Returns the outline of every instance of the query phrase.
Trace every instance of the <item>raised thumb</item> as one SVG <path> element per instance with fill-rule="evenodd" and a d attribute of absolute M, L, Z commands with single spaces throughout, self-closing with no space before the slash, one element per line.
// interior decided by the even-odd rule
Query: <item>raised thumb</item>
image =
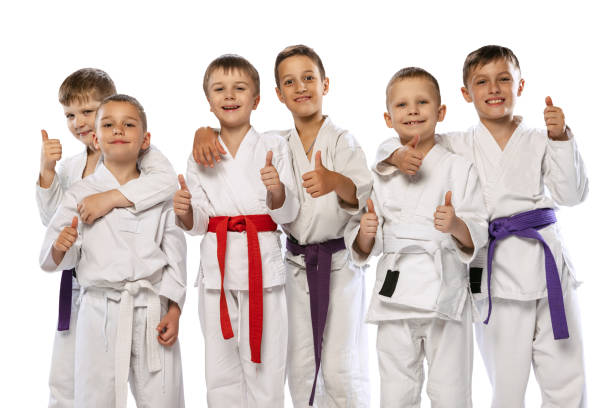
<path fill-rule="evenodd" d="M 179 174 L 178 177 L 179 183 L 182 190 L 184 190 L 188 191 L 188 188 L 185 181 L 184 176 L 181 174 Z"/>
<path fill-rule="evenodd" d="M 417 135 L 415 135 L 409 143 L 412 148 L 416 148 L 416 147 L 419 142 L 419 136 Z"/>
<path fill-rule="evenodd" d="M 546 96 L 545 101 L 546 105 L 549 107 L 553 106 L 552 98 L 550 96 Z"/>
<path fill-rule="evenodd" d="M 48 140 L 49 138 L 47 133 L 46 130 L 43 129 L 42 131 L 41 129 L 42 139 L 43 142 Z"/>
<path fill-rule="evenodd" d="M 323 166 L 321 158 L 321 151 L 317 151 L 315 155 L 315 169 L 323 168 Z"/>
<path fill-rule="evenodd" d="M 375 211 L 373 203 L 371 199 L 369 197 L 366 202 L 367 204 L 368 213 L 374 213 L 375 215 Z"/>
<path fill-rule="evenodd" d="M 451 200 L 452 196 L 452 192 L 448 190 L 445 196 L 445 206 L 452 206 Z"/>
<path fill-rule="evenodd" d="M 75 229 L 77 228 L 78 224 L 78 217 L 76 216 L 74 216 L 72 220 L 71 227 Z"/>
<path fill-rule="evenodd" d="M 266 157 L 266 162 L 265 167 L 272 166 L 273 151 L 268 151 Z"/>

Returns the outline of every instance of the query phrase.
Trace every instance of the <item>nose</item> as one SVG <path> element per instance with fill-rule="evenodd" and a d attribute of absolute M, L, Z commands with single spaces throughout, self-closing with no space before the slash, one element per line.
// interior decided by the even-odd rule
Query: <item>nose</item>
<path fill-rule="evenodd" d="M 296 86 L 297 92 L 305 92 L 306 90 L 306 85 L 304 81 L 300 80 L 299 79 L 296 83 Z"/>
<path fill-rule="evenodd" d="M 75 126 L 77 129 L 83 127 L 85 124 L 85 119 L 83 115 L 78 115 L 78 113 L 75 117 L 74 122 Z"/>
<path fill-rule="evenodd" d="M 407 110 L 409 115 L 418 115 L 419 113 L 418 104 L 408 104 L 407 106 Z"/>
<path fill-rule="evenodd" d="M 233 89 L 227 89 L 225 92 L 224 99 L 227 100 L 231 100 L 235 99 L 235 94 Z"/>
<path fill-rule="evenodd" d="M 497 81 L 489 81 L 489 87 L 488 92 L 491 94 L 496 94 L 500 93 L 499 83 L 498 85 Z"/>
<path fill-rule="evenodd" d="M 113 135 L 122 135 L 123 133 L 123 127 L 121 126 L 116 126 L 114 127 L 113 128 Z"/>

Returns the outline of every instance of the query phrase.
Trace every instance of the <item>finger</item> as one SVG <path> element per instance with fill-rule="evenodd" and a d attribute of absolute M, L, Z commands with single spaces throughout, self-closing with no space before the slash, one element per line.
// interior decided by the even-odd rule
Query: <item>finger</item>
<path fill-rule="evenodd" d="M 181 189 L 182 190 L 188 192 L 189 190 L 187 186 L 183 175 L 181 174 L 178 175 L 178 179 Z"/>
<path fill-rule="evenodd" d="M 419 135 L 415 135 L 412 139 L 409 144 L 412 148 L 416 148 L 419 142 Z"/>
<path fill-rule="evenodd" d="M 310 179 L 303 182 L 303 187 L 307 189 L 312 187 L 316 185 L 317 184 L 316 181 Z"/>
<path fill-rule="evenodd" d="M 368 197 L 366 204 L 367 202 L 368 213 L 376 214 L 375 213 L 375 211 L 373 203 L 371 199 L 369 198 Z"/>
<path fill-rule="evenodd" d="M 448 190 L 445 196 L 445 206 L 452 206 L 451 200 L 452 198 L 452 192 Z"/>
<path fill-rule="evenodd" d="M 208 148 L 210 147 L 205 147 L 203 151 L 204 155 L 205 162 L 211 167 L 214 167 L 214 163 L 212 149 Z"/>
<path fill-rule="evenodd" d="M 546 96 L 545 101 L 546 105 L 549 106 L 553 106 L 553 104 L 552 100 L 550 96 Z"/>
<path fill-rule="evenodd" d="M 323 166 L 321 158 L 321 151 L 317 151 L 315 155 L 315 169 L 319 169 L 324 167 Z"/>
<path fill-rule="evenodd" d="M 265 167 L 272 166 L 273 151 L 268 151 L 266 157 L 266 162 Z"/>
<path fill-rule="evenodd" d="M 313 178 L 315 174 L 314 172 L 307 172 L 302 175 L 302 179 L 305 181 L 309 180 Z"/>
<path fill-rule="evenodd" d="M 218 152 L 224 155 L 227 154 L 226 150 L 224 148 L 217 138 L 215 141 L 215 145 L 217 149 Z"/>
<path fill-rule="evenodd" d="M 49 138 L 48 139 L 48 134 L 45 129 L 41 130 L 42 137 L 42 141 L 44 142 L 48 140 Z"/>
<path fill-rule="evenodd" d="M 72 220 L 71 227 L 72 229 L 73 227 L 76 231 L 76 229 L 78 225 L 78 217 L 74 216 Z"/>

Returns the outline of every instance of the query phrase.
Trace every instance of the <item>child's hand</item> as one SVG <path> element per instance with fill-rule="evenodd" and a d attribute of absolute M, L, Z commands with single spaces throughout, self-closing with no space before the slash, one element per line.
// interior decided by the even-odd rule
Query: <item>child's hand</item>
<path fill-rule="evenodd" d="M 280 180 L 278 173 L 276 169 L 272 164 L 273 152 L 268 150 L 266 157 L 266 162 L 264 167 L 260 171 L 262 181 L 268 191 L 273 192 L 279 192 L 285 187 Z"/>
<path fill-rule="evenodd" d="M 546 107 L 544 111 L 544 118 L 548 132 L 548 137 L 553 140 L 568 140 L 568 137 L 566 133 L 566 127 L 564 118 L 564 114 L 561 108 L 555 107 L 550 96 L 547 96 L 545 99 Z"/>
<path fill-rule="evenodd" d="M 336 173 L 327 169 L 322 165 L 321 156 L 321 152 L 317 150 L 315 157 L 315 169 L 302 175 L 303 182 L 303 186 L 308 194 L 315 198 L 328 194 L 336 188 Z"/>
<path fill-rule="evenodd" d="M 392 164 L 396 167 L 403 173 L 409 175 L 416 175 L 422 163 L 423 158 L 423 154 L 416 151 L 416 147 L 419 141 L 419 136 L 416 134 L 410 142 L 395 151 L 390 159 Z"/>
<path fill-rule="evenodd" d="M 456 216 L 454 208 L 451 203 L 452 193 L 451 191 L 448 191 L 445 196 L 445 204 L 442 206 L 438 206 L 434 214 L 434 227 L 438 230 L 445 233 L 449 233 L 453 234 L 457 229 L 459 225 L 458 218 Z"/>
<path fill-rule="evenodd" d="M 78 236 L 77 228 L 78 224 L 78 217 L 74 216 L 70 227 L 66 227 L 62 230 L 53 244 L 53 248 L 60 253 L 64 253 L 68 251 L 76 241 Z"/>
<path fill-rule="evenodd" d="M 189 215 L 192 211 L 191 202 L 191 195 L 184 178 L 182 174 L 178 174 L 178 178 L 181 189 L 176 192 L 173 199 L 174 207 L 174 211 L 176 215 L 180 217 Z"/>
<path fill-rule="evenodd" d="M 379 223 L 377 214 L 375 212 L 374 206 L 372 200 L 368 198 L 367 203 L 367 212 L 361 216 L 360 225 L 359 235 L 365 237 L 374 239 L 376 236 L 376 234 Z"/>
<path fill-rule="evenodd" d="M 114 192 L 115 191 L 111 190 L 105 192 L 93 194 L 84 198 L 77 206 L 81 219 L 86 224 L 92 224 L 97 219 L 105 215 L 115 207 Z"/>
<path fill-rule="evenodd" d="M 172 346 L 178 338 L 179 328 L 179 320 L 181 312 L 179 307 L 175 302 L 169 301 L 168 313 L 162 318 L 156 329 L 158 332 L 158 342 L 162 345 L 168 347 Z"/>
<path fill-rule="evenodd" d="M 195 161 L 205 167 L 214 167 L 214 162 L 221 162 L 220 154 L 226 154 L 226 152 L 219 141 L 217 133 L 209 127 L 200 127 L 196 132 L 194 136 L 193 149 L 192 153 Z"/>
<path fill-rule="evenodd" d="M 55 166 L 57 161 L 61 159 L 62 153 L 62 147 L 59 139 L 49 139 L 46 131 L 41 129 L 42 139 L 40 167 L 40 174 L 39 183 L 42 188 L 49 188 L 55 175 Z"/>

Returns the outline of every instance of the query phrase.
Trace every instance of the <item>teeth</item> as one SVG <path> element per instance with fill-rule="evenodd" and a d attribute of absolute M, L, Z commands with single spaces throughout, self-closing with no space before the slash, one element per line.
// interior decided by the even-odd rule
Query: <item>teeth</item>
<path fill-rule="evenodd" d="M 487 103 L 491 104 L 502 103 L 503 101 L 503 99 L 495 99 L 493 100 L 488 100 Z"/>
<path fill-rule="evenodd" d="M 221 108 L 224 110 L 234 110 L 239 108 L 239 106 L 235 105 L 237 106 L 225 106 Z"/>

